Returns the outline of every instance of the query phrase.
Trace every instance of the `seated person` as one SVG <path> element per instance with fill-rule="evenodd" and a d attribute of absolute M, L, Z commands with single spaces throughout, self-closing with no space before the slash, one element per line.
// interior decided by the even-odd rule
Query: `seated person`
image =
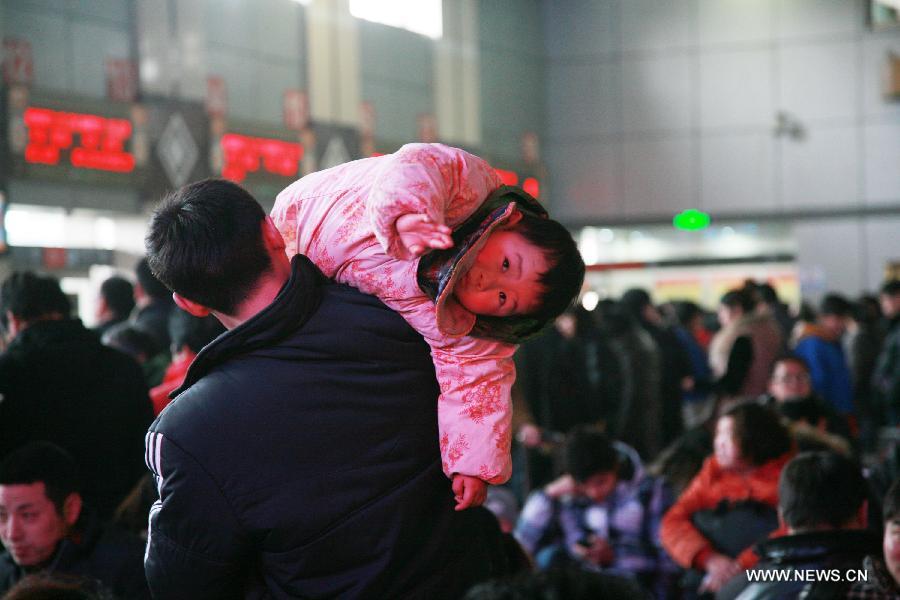
<path fill-rule="evenodd" d="M 98 518 L 84 505 L 79 491 L 77 468 L 72 457 L 59 447 L 47 442 L 32 442 L 9 454 L 0 465 L 0 538 L 6 550 L 0 556 L 0 593 L 7 591 L 27 574 L 39 572 L 82 577 L 98 581 L 117 597 L 130 600 L 150 597 L 142 566 L 143 546 L 140 540 L 125 533 L 102 527 Z"/>
<path fill-rule="evenodd" d="M 676 563 L 685 568 L 697 569 L 704 573 L 701 591 L 717 591 L 729 578 L 756 562 L 751 546 L 777 527 L 775 512 L 778 499 L 777 485 L 780 472 L 792 455 L 792 443 L 788 432 L 774 413 L 755 403 L 745 403 L 732 408 L 717 420 L 713 455 L 707 458 L 701 470 L 663 518 L 660 533 L 662 545 Z"/>
<path fill-rule="evenodd" d="M 883 559 L 880 552 L 867 555 L 863 562 L 863 566 L 866 570 L 867 576 L 865 581 L 860 581 L 854 584 L 848 598 L 889 599 L 900 598 L 900 478 L 892 484 L 883 500 L 883 514 L 884 528 L 882 550 L 883 548 Z"/>
<path fill-rule="evenodd" d="M 604 434 L 587 426 L 579 426 L 568 435 L 564 452 L 566 474 L 540 490 L 533 492 L 525 503 L 514 534 L 525 549 L 535 557 L 539 569 L 574 563 L 594 569 L 602 569 L 636 576 L 648 588 L 656 586 L 663 579 L 659 547 L 655 545 L 656 524 L 665 507 L 665 502 L 653 494 L 662 488 L 653 486 L 654 480 L 646 477 L 636 452 L 623 444 L 613 442 Z"/>
<path fill-rule="evenodd" d="M 854 582 L 846 573 L 850 570 L 862 570 L 864 556 L 878 551 L 878 539 L 874 533 L 865 529 L 867 518 L 866 485 L 860 466 L 851 459 L 832 452 L 801 453 L 784 467 L 779 484 L 779 518 L 788 534 L 768 540 L 759 546 L 761 560 L 756 571 L 808 571 L 838 573 L 839 577 L 827 577 L 813 582 L 794 577 L 786 581 L 756 579 L 750 584 L 748 576 L 742 573 L 727 584 L 717 598 L 747 600 L 770 598 L 845 598 Z"/>

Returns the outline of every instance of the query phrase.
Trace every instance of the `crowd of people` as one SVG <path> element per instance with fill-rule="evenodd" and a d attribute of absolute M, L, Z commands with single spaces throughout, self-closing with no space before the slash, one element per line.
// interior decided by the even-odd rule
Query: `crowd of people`
<path fill-rule="evenodd" d="M 534 285 L 571 287 L 580 281 L 584 265 L 559 275 L 561 284 L 533 279 L 570 250 L 568 235 L 552 242 L 521 213 L 534 211 L 540 229 L 547 220 L 524 194 L 500 187 L 499 203 L 458 227 L 469 237 L 449 240 L 450 229 L 419 215 L 392 233 L 414 255 L 445 248 L 422 285 L 435 287 L 436 315 L 428 300 L 400 295 L 410 270 L 366 249 L 375 235 L 339 218 L 319 256 L 304 247 L 303 204 L 326 188 L 327 180 L 313 179 L 309 190 L 292 186 L 269 218 L 251 195 L 232 183 L 214 180 L 189 185 L 167 197 L 150 222 L 147 250 L 131 277 L 112 277 L 100 286 L 94 330 L 83 325 L 54 277 L 15 272 L 0 287 L 3 340 L 0 367 L 0 586 L 4 598 L 432 597 L 437 598 L 900 598 L 900 280 L 886 281 L 877 298 L 825 295 L 818 309 L 792 315 L 769 284 L 751 281 L 724 294 L 715 314 L 687 301 L 656 304 L 647 290 L 633 289 L 590 310 L 569 308 L 517 350 L 515 384 L 504 366 L 523 331 L 538 329 L 542 298 Z M 476 157 L 448 148 L 415 147 L 400 171 L 413 178 L 418 154 L 473 169 L 490 191 L 497 183 Z M 440 326 L 462 320 L 501 341 L 461 346 L 434 333 L 432 322 L 401 318 L 405 310 L 424 311 Z M 355 253 L 344 258 L 357 281 L 330 281 L 310 258 L 326 262 L 348 238 Z M 476 309 L 483 293 L 512 275 L 521 280 L 496 308 Z M 454 170 L 440 168 L 425 177 L 477 196 Z M 470 424 L 445 420 L 448 404 L 455 401 Z M 512 423 L 498 396 L 512 384 Z M 474 474 L 451 468 L 475 456 Z M 530 250 L 517 233 L 522 226 L 536 240 Z M 370 278 L 369 260 L 390 267 Z M 511 476 L 505 463 L 512 443 Z"/>

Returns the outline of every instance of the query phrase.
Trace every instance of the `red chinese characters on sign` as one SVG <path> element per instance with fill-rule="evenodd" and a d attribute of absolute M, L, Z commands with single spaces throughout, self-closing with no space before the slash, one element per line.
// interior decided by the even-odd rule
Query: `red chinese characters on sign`
<path fill-rule="evenodd" d="M 135 162 L 133 155 L 123 149 L 132 132 L 132 124 L 128 119 L 107 118 L 95 115 L 57 111 L 42 108 L 28 107 L 24 113 L 25 125 L 28 131 L 28 141 L 24 154 L 26 162 L 39 164 L 56 165 L 60 163 L 62 151 L 69 150 L 69 160 L 73 167 L 118 172 L 130 172 L 134 170 Z"/>
<path fill-rule="evenodd" d="M 261 168 L 272 174 L 289 177 L 298 177 L 299 165 L 304 153 L 303 145 L 275 139 L 251 137 L 227 132 L 221 139 L 221 146 L 223 157 L 222 177 L 239 183 L 244 180 L 248 172 L 255 172 Z"/>
<path fill-rule="evenodd" d="M 519 175 L 512 171 L 495 168 L 496 173 L 500 176 L 501 180 L 504 185 L 509 185 L 514 186 L 519 184 Z M 539 198 L 540 189 L 539 182 L 535 177 L 527 177 L 522 184 L 522 188 L 528 193 L 535 198 Z"/>

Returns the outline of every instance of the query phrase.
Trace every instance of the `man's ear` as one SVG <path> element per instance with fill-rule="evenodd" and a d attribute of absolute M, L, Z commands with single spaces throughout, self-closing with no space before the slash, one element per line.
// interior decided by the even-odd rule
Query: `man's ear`
<path fill-rule="evenodd" d="M 270 216 L 266 216 L 261 226 L 262 230 L 263 239 L 268 247 L 284 252 L 286 248 L 285 242 L 281 233 L 276 226 Z"/>
<path fill-rule="evenodd" d="M 66 524 L 70 527 L 76 523 L 80 515 L 82 508 L 82 499 L 79 493 L 73 492 L 65 499 L 63 506 L 63 518 Z"/>
<path fill-rule="evenodd" d="M 203 305 L 188 299 L 173 291 L 173 299 L 176 305 L 181 309 L 196 317 L 202 318 L 207 316 L 211 313 L 210 309 Z"/>

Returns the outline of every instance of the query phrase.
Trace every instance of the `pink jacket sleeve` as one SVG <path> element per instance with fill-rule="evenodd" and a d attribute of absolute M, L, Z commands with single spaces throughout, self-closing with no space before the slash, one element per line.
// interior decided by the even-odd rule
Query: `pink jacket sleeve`
<path fill-rule="evenodd" d="M 379 169 L 366 205 L 366 216 L 378 241 L 386 253 L 397 259 L 408 260 L 414 258 L 405 251 L 399 241 L 395 226 L 396 219 L 405 214 L 428 214 L 433 221 L 444 223 L 452 228 L 460 224 L 477 209 L 491 192 L 503 183 L 492 167 L 482 159 L 459 149 L 437 144 L 406 144 L 393 154 L 388 156 Z"/>
<path fill-rule="evenodd" d="M 510 450 L 512 409 L 510 399 L 511 388 L 515 377 L 515 368 L 512 358 L 515 346 L 490 340 L 467 337 L 454 339 L 450 347 L 432 347 L 432 355 L 441 392 L 438 403 L 438 420 L 443 470 L 448 477 L 455 473 L 479 477 L 490 484 L 503 484 L 509 479 L 511 472 Z"/>

